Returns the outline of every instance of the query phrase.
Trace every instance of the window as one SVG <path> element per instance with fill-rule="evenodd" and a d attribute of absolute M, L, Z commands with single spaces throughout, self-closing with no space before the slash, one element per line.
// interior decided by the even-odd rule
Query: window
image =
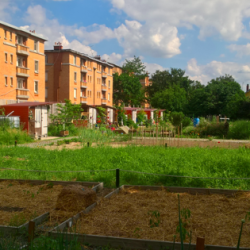
<path fill-rule="evenodd" d="M 46 87 L 45 90 L 45 98 L 48 98 L 48 87 Z"/>
<path fill-rule="evenodd" d="M 92 77 L 90 75 L 90 83 L 92 81 Z"/>
<path fill-rule="evenodd" d="M 10 86 L 13 87 L 13 77 L 11 77 L 10 80 Z"/>
<path fill-rule="evenodd" d="M 7 39 L 7 32 L 8 31 L 4 30 L 4 39 Z"/>
<path fill-rule="evenodd" d="M 45 80 L 47 83 L 48 79 L 48 71 L 46 71 L 45 74 Z"/>
<path fill-rule="evenodd" d="M 74 72 L 74 82 L 77 82 L 77 72 Z"/>
<path fill-rule="evenodd" d="M 86 60 L 85 59 L 81 59 L 81 65 L 84 66 L 85 66 Z"/>
<path fill-rule="evenodd" d="M 23 43 L 23 38 L 20 36 L 18 36 L 18 41 L 17 39 L 18 43 L 18 44 L 22 45 Z"/>
<path fill-rule="evenodd" d="M 7 53 L 5 53 L 5 61 L 7 64 L 7 60 L 8 58 Z"/>
<path fill-rule="evenodd" d="M 13 55 L 11 53 L 10 58 L 10 63 L 13 64 Z"/>
<path fill-rule="evenodd" d="M 108 93 L 108 101 L 110 101 L 110 93 Z"/>
<path fill-rule="evenodd" d="M 38 53 L 39 49 L 39 42 L 35 40 L 34 43 L 34 51 L 37 51 Z"/>
<path fill-rule="evenodd" d="M 48 57 L 49 56 L 45 55 L 45 63 L 48 63 Z"/>
<path fill-rule="evenodd" d="M 17 65 L 18 67 L 22 67 L 22 60 L 23 59 L 19 58 L 17 60 Z"/>
<path fill-rule="evenodd" d="M 108 68 L 108 74 L 110 74 L 110 68 Z"/>
<path fill-rule="evenodd" d="M 5 86 L 9 85 L 8 84 L 8 80 L 6 76 L 5 78 Z"/>
<path fill-rule="evenodd" d="M 76 56 L 74 56 L 74 65 L 76 65 Z"/>
<path fill-rule="evenodd" d="M 35 81 L 34 84 L 34 92 L 37 93 L 38 93 L 38 81 Z"/>
<path fill-rule="evenodd" d="M 37 61 L 35 61 L 35 73 L 38 73 L 39 71 L 39 62 Z"/>
<path fill-rule="evenodd" d="M 109 79 L 108 86 L 110 89 L 110 81 Z"/>
<path fill-rule="evenodd" d="M 76 100 L 77 96 L 77 89 L 74 89 L 74 97 Z"/>
<path fill-rule="evenodd" d="M 18 79 L 18 88 L 21 89 L 23 88 L 23 80 L 22 79 Z"/>
<path fill-rule="evenodd" d="M 10 41 L 12 41 L 12 32 L 10 32 Z"/>

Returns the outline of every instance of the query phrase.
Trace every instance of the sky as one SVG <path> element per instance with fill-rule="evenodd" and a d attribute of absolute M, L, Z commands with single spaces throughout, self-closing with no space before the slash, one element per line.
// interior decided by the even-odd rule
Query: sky
<path fill-rule="evenodd" d="M 93 56 L 98 55 L 111 62 L 122 65 L 126 59 L 132 59 L 134 55 L 139 56 L 146 66 L 148 72 L 153 73 L 157 70 L 164 70 L 172 68 L 182 68 L 191 79 L 197 80 L 206 85 L 212 79 L 227 74 L 232 75 L 241 85 L 244 91 L 247 83 L 250 83 L 250 64 L 249 60 L 250 52 L 250 0 L 235 1 L 227 0 L 113 0 L 0 0 L 0 20 L 28 30 L 32 30 L 48 39 L 45 46 L 46 49 L 53 49 L 54 42 L 62 42 L 64 48 L 70 48 Z"/>

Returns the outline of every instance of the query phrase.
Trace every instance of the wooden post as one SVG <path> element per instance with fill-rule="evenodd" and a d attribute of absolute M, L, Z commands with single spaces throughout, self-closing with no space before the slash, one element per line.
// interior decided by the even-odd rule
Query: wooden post
<path fill-rule="evenodd" d="M 120 169 L 116 169 L 116 188 L 119 188 L 120 184 Z"/>
<path fill-rule="evenodd" d="M 205 248 L 205 238 L 203 238 L 197 237 L 196 246 L 196 250 L 204 250 Z"/>
<path fill-rule="evenodd" d="M 28 242 L 31 243 L 33 241 L 35 233 L 35 222 L 31 221 L 29 221 L 28 232 Z"/>

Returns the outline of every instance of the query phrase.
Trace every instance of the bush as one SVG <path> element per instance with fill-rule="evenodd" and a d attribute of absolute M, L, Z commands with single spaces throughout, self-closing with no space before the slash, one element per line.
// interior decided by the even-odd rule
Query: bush
<path fill-rule="evenodd" d="M 182 130 L 182 134 L 185 135 L 189 135 L 194 132 L 195 128 L 194 126 L 188 126 L 186 127 Z"/>
<path fill-rule="evenodd" d="M 226 137 L 229 129 L 227 125 L 229 123 L 203 123 L 205 124 L 200 124 L 196 127 L 196 131 L 199 133 L 200 137 L 215 136 L 221 137 L 225 136 Z"/>
<path fill-rule="evenodd" d="M 6 127 L 5 125 L 4 127 L 0 127 L 0 145 L 14 145 L 16 140 L 18 144 L 20 144 L 30 142 L 34 141 L 33 140 L 27 133 L 26 131 L 22 131 L 21 129 Z"/>
<path fill-rule="evenodd" d="M 62 124 L 50 124 L 48 127 L 48 136 L 60 136 L 60 131 L 64 130 Z M 79 135 L 79 128 L 75 127 L 75 125 L 71 123 L 70 124 L 66 124 L 64 129 L 69 131 L 69 135 L 71 136 L 75 136 Z"/>
<path fill-rule="evenodd" d="M 238 120 L 240 121 L 236 121 L 230 124 L 229 128 L 229 132 L 228 133 L 227 138 L 232 139 L 250 139 L 250 122 L 245 120 Z"/>
<path fill-rule="evenodd" d="M 192 120 L 188 117 L 184 117 L 182 121 L 182 127 L 185 128 L 183 127 L 188 127 L 190 125 L 191 121 Z"/>

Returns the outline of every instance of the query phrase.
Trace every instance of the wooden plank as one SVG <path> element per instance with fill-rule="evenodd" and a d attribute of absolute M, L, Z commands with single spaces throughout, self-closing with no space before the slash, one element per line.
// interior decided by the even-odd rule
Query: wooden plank
<path fill-rule="evenodd" d="M 173 242 L 161 241 L 148 240 L 138 239 L 123 238 L 104 236 L 88 235 L 69 233 L 49 232 L 49 235 L 53 238 L 60 238 L 63 236 L 69 240 L 77 239 L 80 243 L 84 244 L 88 243 L 94 246 L 105 246 L 109 245 L 110 247 L 126 249 L 132 249 L 143 250 L 150 249 L 159 250 L 172 249 L 173 245 Z M 208 245 L 204 247 L 207 250 L 235 250 L 235 247 L 216 246 Z M 175 250 L 181 250 L 181 245 L 178 241 L 175 244 Z M 195 250 L 197 245 L 192 244 L 191 243 L 190 250 Z M 184 249 L 188 249 L 189 244 L 184 242 Z M 241 250 L 250 250 L 250 248 L 241 248 Z"/>
<path fill-rule="evenodd" d="M 28 241 L 29 243 L 33 241 L 35 234 L 35 222 L 31 221 L 29 221 L 28 232 Z"/>
<path fill-rule="evenodd" d="M 0 179 L 0 182 L 6 181 L 10 181 L 22 183 L 29 183 L 35 185 L 40 185 L 44 184 L 53 183 L 55 185 L 60 185 L 64 186 L 71 185 L 80 185 L 91 186 L 96 186 L 100 184 L 99 182 L 86 182 L 68 181 L 51 181 L 45 180 L 47 181 L 41 180 L 31 180 L 13 179 Z"/>
<path fill-rule="evenodd" d="M 205 238 L 203 238 L 197 237 L 196 244 L 196 250 L 204 250 L 205 248 Z"/>
<path fill-rule="evenodd" d="M 193 195 L 200 194 L 207 194 L 205 195 L 212 194 L 219 194 L 229 196 L 234 196 L 237 194 L 243 193 L 246 192 L 250 192 L 250 190 L 239 190 L 215 189 L 199 188 L 179 187 L 152 186 L 134 185 L 125 185 L 120 188 L 124 189 L 128 189 L 131 188 L 139 190 L 160 190 L 165 189 L 170 192 L 177 193 L 188 193 Z"/>
<path fill-rule="evenodd" d="M 97 192 L 103 189 L 104 185 L 102 181 L 101 183 L 100 183 L 92 188 L 95 192 Z"/>

